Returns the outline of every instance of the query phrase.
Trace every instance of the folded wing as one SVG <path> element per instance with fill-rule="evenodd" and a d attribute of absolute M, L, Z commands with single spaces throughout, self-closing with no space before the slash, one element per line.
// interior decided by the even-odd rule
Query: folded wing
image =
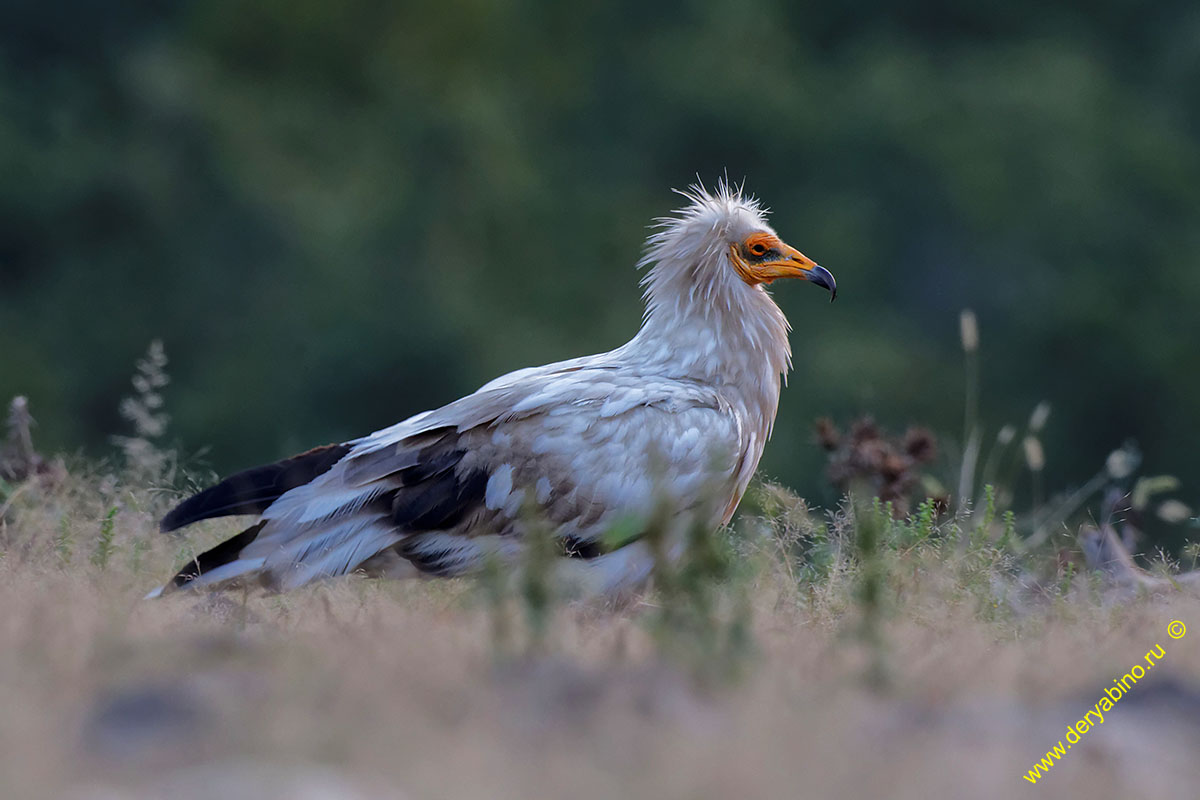
<path fill-rule="evenodd" d="M 753 442 L 737 411 L 711 389 L 694 383 L 624 374 L 619 370 L 572 362 L 495 382 L 461 400 L 353 442 L 321 448 L 276 464 L 243 472 L 182 503 L 163 520 L 165 531 L 222 514 L 260 513 L 256 524 L 189 563 L 166 588 L 212 585 L 252 576 L 267 585 L 283 589 L 377 564 L 380 554 L 395 554 L 425 573 L 454 576 L 479 567 L 488 557 L 516 557 L 533 520 L 552 529 L 564 557 L 601 564 L 610 553 L 602 535 L 615 524 L 652 511 L 665 497 L 679 510 L 697 506 L 714 494 L 713 502 L 724 505 L 740 492 L 737 465 Z"/>

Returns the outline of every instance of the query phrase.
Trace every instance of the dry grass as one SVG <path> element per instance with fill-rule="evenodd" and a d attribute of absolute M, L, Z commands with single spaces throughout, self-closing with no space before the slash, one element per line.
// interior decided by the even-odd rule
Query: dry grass
<path fill-rule="evenodd" d="M 490 602 L 475 582 L 379 582 L 351 578 L 283 595 L 176 595 L 151 603 L 138 600 L 191 552 L 235 531 L 234 524 L 210 524 L 180 540 L 156 534 L 153 523 L 172 498 L 126 478 L 77 467 L 8 486 L 0 557 L 0 797 L 512 797 L 787 797 L 1004 798 L 1037 791 L 1053 797 L 1196 797 L 1200 741 L 1200 602 L 1180 591 L 1130 600 L 1109 595 L 1096 577 L 1036 570 L 1035 556 L 1015 557 L 972 520 L 892 522 L 883 510 L 822 521 L 782 489 L 766 488 L 729 547 L 737 556 L 706 596 L 687 589 L 704 574 L 683 575 L 669 595 L 656 592 L 615 611 L 550 603 L 543 633 L 530 637 L 528 601 L 519 592 Z M 1162 663 L 1035 787 L 1021 777 L 1108 686 L 1156 643 L 1168 652 Z M 1164 634 L 1170 619 L 1194 623 L 1194 633 L 1176 642 Z M 868 524 L 877 524 L 873 546 L 861 543 Z"/>

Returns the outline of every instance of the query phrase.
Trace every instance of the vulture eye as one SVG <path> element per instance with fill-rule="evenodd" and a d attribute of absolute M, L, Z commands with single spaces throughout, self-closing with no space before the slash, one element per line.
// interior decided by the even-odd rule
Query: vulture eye
<path fill-rule="evenodd" d="M 768 250 L 767 246 L 761 242 L 756 242 L 748 246 L 749 253 L 757 257 L 764 256 Z"/>

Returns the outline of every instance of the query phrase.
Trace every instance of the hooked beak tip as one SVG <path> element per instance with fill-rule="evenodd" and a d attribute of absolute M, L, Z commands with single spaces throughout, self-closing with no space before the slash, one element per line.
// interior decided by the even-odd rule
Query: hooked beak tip
<path fill-rule="evenodd" d="M 812 268 L 808 276 L 809 281 L 830 291 L 831 293 L 831 303 L 836 299 L 837 291 L 836 281 L 831 273 L 823 267 L 817 265 Z"/>

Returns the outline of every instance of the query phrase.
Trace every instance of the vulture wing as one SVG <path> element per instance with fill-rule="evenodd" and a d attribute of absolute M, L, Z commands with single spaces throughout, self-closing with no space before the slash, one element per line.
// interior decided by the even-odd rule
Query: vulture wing
<path fill-rule="evenodd" d="M 476 569 L 490 556 L 516 557 L 531 520 L 549 523 L 563 554 L 595 574 L 601 588 L 646 575 L 645 559 L 632 559 L 632 544 L 618 550 L 605 546 L 604 533 L 633 515 L 648 515 L 666 499 L 676 512 L 701 507 L 707 497 L 739 496 L 750 474 L 741 468 L 757 441 L 740 411 L 709 385 L 637 374 L 623 367 L 579 360 L 507 375 L 460 400 L 353 442 L 320 448 L 279 463 L 242 472 L 183 502 L 162 521 L 164 530 L 227 514 L 260 514 L 255 525 L 190 562 L 165 588 L 212 585 L 250 576 L 281 590 L 362 568 L 368 571 L 400 557 L 424 573 L 455 576 Z"/>

